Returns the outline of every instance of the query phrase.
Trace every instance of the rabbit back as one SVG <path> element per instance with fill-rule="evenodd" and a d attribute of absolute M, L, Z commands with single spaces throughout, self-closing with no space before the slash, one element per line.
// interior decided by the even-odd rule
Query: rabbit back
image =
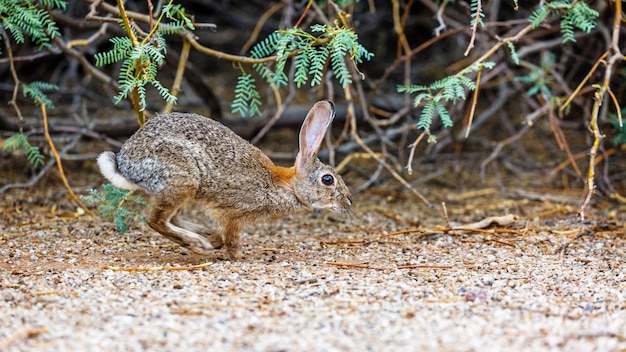
<path fill-rule="evenodd" d="M 119 171 L 126 179 L 154 195 L 167 197 L 169 193 L 191 192 L 194 198 L 202 200 L 211 207 L 238 210 L 243 212 L 250 211 L 258 204 L 264 204 L 263 199 L 267 197 L 267 190 L 274 188 L 275 178 L 268 165 L 273 165 L 267 156 L 254 146 L 217 121 L 199 115 L 187 113 L 172 113 L 151 118 L 141 129 L 125 142 L 117 157 L 117 164 Z"/>

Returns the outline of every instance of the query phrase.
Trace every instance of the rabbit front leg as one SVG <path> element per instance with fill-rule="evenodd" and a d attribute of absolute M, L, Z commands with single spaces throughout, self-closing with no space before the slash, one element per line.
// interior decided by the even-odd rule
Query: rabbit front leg
<path fill-rule="evenodd" d="M 158 199 L 148 221 L 148 226 L 162 235 L 184 247 L 187 247 L 195 253 L 206 255 L 211 253 L 215 248 L 209 240 L 202 236 L 196 233 L 181 227 L 175 225 L 171 221 L 179 209 L 187 200 L 187 198 L 170 197 L 163 197 Z"/>
<path fill-rule="evenodd" d="M 226 250 L 228 255 L 231 260 L 236 260 L 244 258 L 242 254 L 239 250 L 239 234 L 242 228 L 242 222 L 238 219 L 234 219 L 230 218 L 226 219 L 222 222 L 223 229 L 222 236 Z"/>

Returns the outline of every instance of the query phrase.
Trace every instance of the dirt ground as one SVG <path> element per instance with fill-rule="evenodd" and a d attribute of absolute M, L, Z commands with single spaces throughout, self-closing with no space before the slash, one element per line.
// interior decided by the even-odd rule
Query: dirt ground
<path fill-rule="evenodd" d="M 0 349 L 4 351 L 212 350 L 275 351 L 323 350 L 328 351 L 412 351 L 423 350 L 456 351 L 521 350 L 626 351 L 626 205 L 595 198 L 583 223 L 577 217 L 581 191 L 539 187 L 536 175 L 523 175 L 505 182 L 495 179 L 469 187 L 453 187 L 453 182 L 432 182 L 417 186 L 435 206 L 429 208 L 391 180 L 354 196 L 353 214 L 303 214 L 268 223 L 246 226 L 242 239 L 245 259 L 232 263 L 221 250 L 206 258 L 189 252 L 136 223 L 126 235 L 116 234 L 112 224 L 76 210 L 54 170 L 36 186 L 29 189 L 11 189 L 1 196 L 0 229 Z M 79 194 L 102 183 L 92 160 L 68 163 L 68 174 Z M 201 206 L 188 209 L 189 218 L 203 219 Z M 425 166 L 420 178 L 437 167 Z"/>

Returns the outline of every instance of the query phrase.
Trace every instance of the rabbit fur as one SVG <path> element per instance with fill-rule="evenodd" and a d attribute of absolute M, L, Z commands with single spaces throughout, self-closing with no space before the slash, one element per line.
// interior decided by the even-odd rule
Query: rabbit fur
<path fill-rule="evenodd" d="M 205 254 L 224 245 L 230 258 L 235 259 L 242 258 L 238 248 L 240 231 L 244 223 L 276 218 L 290 214 L 317 209 L 329 209 L 335 211 L 349 210 L 351 205 L 350 192 L 341 177 L 329 166 L 322 163 L 316 156 L 335 113 L 333 103 L 329 101 L 319 101 L 311 108 L 304 121 L 299 134 L 299 149 L 294 166 L 288 168 L 277 166 L 257 148 L 217 121 L 196 114 L 186 113 L 172 113 L 153 117 L 124 143 L 119 153 L 103 152 L 97 160 L 102 174 L 116 187 L 124 189 L 142 189 L 154 197 L 154 206 L 148 221 L 149 227 L 175 242 L 199 254 Z M 212 234 L 203 226 L 179 219 L 176 214 L 185 203 L 192 199 L 205 203 L 213 218 L 221 226 L 221 234 Z"/>

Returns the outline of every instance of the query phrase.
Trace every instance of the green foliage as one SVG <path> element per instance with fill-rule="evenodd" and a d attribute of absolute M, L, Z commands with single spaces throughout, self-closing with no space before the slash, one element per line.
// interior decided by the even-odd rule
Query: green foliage
<path fill-rule="evenodd" d="M 347 65 L 347 59 L 356 65 L 372 58 L 373 54 L 366 50 L 358 41 L 358 36 L 352 29 L 343 27 L 338 25 L 332 26 L 316 24 L 310 27 L 310 33 L 300 28 L 293 28 L 285 30 L 277 30 L 256 45 L 250 50 L 250 54 L 253 58 L 258 59 L 274 56 L 271 64 L 254 63 L 253 68 L 268 84 L 274 85 L 277 89 L 287 84 L 289 79 L 285 73 L 286 62 L 292 57 L 295 66 L 294 83 L 299 88 L 309 83 L 313 87 L 322 83 L 323 76 L 329 65 L 343 89 L 352 82 L 352 76 Z M 252 94 L 253 86 L 247 85 L 251 78 L 239 79 L 236 90 L 236 101 L 231 105 L 233 113 L 238 113 L 243 116 L 261 114 L 256 103 L 245 99 L 258 99 L 259 95 L 254 88 L 256 94 Z M 251 110 L 255 105 L 256 111 Z M 248 75 L 245 71 L 242 76 Z"/>
<path fill-rule="evenodd" d="M 574 28 L 577 28 L 585 32 L 589 33 L 592 29 L 596 27 L 596 22 L 599 15 L 597 11 L 590 8 L 586 2 L 574 0 L 563 0 L 547 2 L 535 9 L 529 18 L 529 20 L 535 28 L 542 24 L 549 16 L 561 16 L 560 26 L 563 37 L 563 43 L 572 42 L 576 42 L 574 35 Z"/>
<path fill-rule="evenodd" d="M 186 14 L 185 8 L 178 4 L 174 4 L 171 2 L 163 6 L 162 12 L 166 15 L 166 17 L 172 21 L 171 23 L 163 23 L 164 27 L 174 28 L 178 28 L 180 30 L 187 28 L 193 31 L 195 28 L 193 24 L 193 21 L 190 16 Z M 173 33 L 167 33 L 172 34 Z"/>
<path fill-rule="evenodd" d="M 24 92 L 24 95 L 28 96 L 34 101 L 35 105 L 40 106 L 40 103 L 43 103 L 46 107 L 50 109 L 54 108 L 54 105 L 50 99 L 43 91 L 58 91 L 59 87 L 53 84 L 45 82 L 38 81 L 34 81 L 29 84 L 22 84 L 22 88 Z"/>
<path fill-rule="evenodd" d="M 334 2 L 338 7 L 342 9 L 346 8 L 346 7 L 354 4 L 360 2 L 360 0 L 335 0 Z M 327 2 L 328 1 L 319 1 L 320 4 L 326 4 Z"/>
<path fill-rule="evenodd" d="M 5 140 L 3 147 L 3 151 L 13 151 L 19 149 L 23 149 L 27 159 L 32 166 L 36 167 L 44 163 L 44 157 L 39 150 L 38 146 L 34 146 L 29 143 L 26 137 L 21 130 L 20 132 L 14 134 L 10 137 Z"/>
<path fill-rule="evenodd" d="M 148 205 L 142 198 L 134 196 L 132 191 L 124 190 L 117 188 L 110 184 L 102 184 L 102 192 L 95 189 L 89 190 L 89 195 L 80 197 L 88 202 L 98 204 L 98 211 L 102 217 L 108 220 L 113 220 L 117 231 L 123 235 L 128 229 L 128 224 L 132 218 L 139 216 L 142 222 L 145 222 L 145 216 L 141 214 L 137 208 L 142 208 Z"/>
<path fill-rule="evenodd" d="M 238 78 L 238 82 L 235 89 L 235 99 L 231 105 L 232 113 L 239 113 L 243 116 L 248 112 L 253 115 L 256 114 L 260 114 L 259 106 L 261 105 L 260 96 L 256 88 L 255 81 L 250 74 L 243 74 Z"/>
<path fill-rule="evenodd" d="M 484 14 L 482 10 L 482 6 L 479 7 L 479 0 L 471 0 L 470 6 L 470 10 L 472 15 L 472 19 L 470 23 L 471 26 L 475 26 L 476 18 L 478 18 L 478 25 L 483 25 L 482 17 L 483 18 L 484 18 Z"/>
<path fill-rule="evenodd" d="M 66 2 L 61 0 L 13 0 L 11 1 L 0 1 L 0 34 L 5 33 L 10 33 L 16 43 L 20 44 L 24 43 L 26 34 L 40 49 L 49 46 L 50 40 L 61 34 L 55 22 L 50 19 L 50 15 L 47 8 L 52 9 L 66 9 Z"/>
<path fill-rule="evenodd" d="M 516 65 L 519 65 L 520 63 L 514 43 L 508 40 L 507 45 L 509 49 L 511 58 Z"/>
<path fill-rule="evenodd" d="M 162 15 L 155 25 L 156 30 L 142 38 L 135 30 L 132 31 L 138 42 L 134 43 L 129 37 L 116 37 L 109 39 L 113 46 L 111 50 L 95 54 L 96 66 L 107 65 L 122 61 L 118 79 L 120 92 L 115 99 L 116 103 L 129 97 L 135 89 L 138 93 L 140 106 L 143 111 L 146 106 L 146 86 L 151 85 L 155 87 L 164 100 L 173 105 L 176 101 L 176 97 L 170 93 L 168 88 L 164 87 L 157 78 L 158 70 L 164 62 L 167 51 L 167 43 L 164 37 L 186 29 L 194 29 L 193 22 L 185 13 L 185 9 L 178 5 L 172 5 L 171 1 L 163 7 Z M 168 23 L 161 22 L 164 16 L 172 21 Z"/>
<path fill-rule="evenodd" d="M 555 65 L 556 56 L 554 54 L 545 52 L 541 57 L 540 67 L 534 67 L 527 75 L 516 77 L 516 80 L 524 83 L 531 84 L 531 86 L 527 92 L 528 96 L 532 96 L 540 93 L 547 99 L 551 99 L 553 95 L 550 87 L 553 82 L 552 75 Z"/>
<path fill-rule="evenodd" d="M 434 82 L 427 86 L 421 85 L 397 86 L 398 92 L 418 93 L 413 102 L 415 107 L 423 105 L 417 125 L 417 127 L 429 133 L 434 117 L 438 115 L 444 127 L 450 127 L 454 125 L 447 107 L 443 104 L 449 102 L 456 103 L 458 99 L 466 100 L 466 90 L 471 91 L 475 89 L 475 84 L 473 80 L 467 77 L 467 74 L 477 71 L 483 67 L 490 69 L 494 67 L 495 63 L 491 62 L 485 62 L 480 65 L 473 65 L 462 72 L 458 74 L 449 76 Z M 429 135 L 429 142 L 436 142 L 434 135 Z"/>

